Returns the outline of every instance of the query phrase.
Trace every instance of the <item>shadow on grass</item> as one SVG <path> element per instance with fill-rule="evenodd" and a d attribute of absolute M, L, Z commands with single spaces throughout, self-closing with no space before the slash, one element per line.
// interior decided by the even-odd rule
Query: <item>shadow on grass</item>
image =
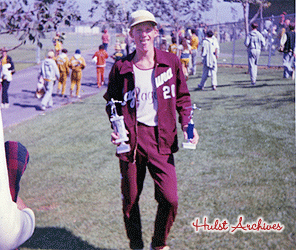
<path fill-rule="evenodd" d="M 89 244 L 78 237 L 74 235 L 69 231 L 63 228 L 48 227 L 44 228 L 40 228 L 36 227 L 34 233 L 31 238 L 21 246 L 32 249 L 41 249 L 72 250 L 78 250 L 76 249 L 85 250 L 112 250 L 110 249 L 105 249 L 97 248 Z"/>
<path fill-rule="evenodd" d="M 41 105 L 33 105 L 25 104 L 15 103 L 12 105 L 19 106 L 22 108 L 35 108 L 36 111 L 42 111 L 41 107 L 39 106 Z"/>
<path fill-rule="evenodd" d="M 262 82 L 274 81 L 274 79 L 269 80 L 263 79 L 265 80 L 257 80 L 256 85 L 251 85 L 250 80 L 244 80 L 236 81 L 232 82 L 235 84 L 224 84 L 218 85 L 218 88 L 230 87 L 245 88 L 254 88 L 271 87 L 290 86 L 292 86 L 294 85 L 294 83 L 275 83 L 277 84 L 271 83 L 272 84 L 264 83 L 259 83 Z M 283 79 L 278 79 L 281 80 Z"/>
<path fill-rule="evenodd" d="M 97 88 L 97 84 L 92 82 L 85 82 L 81 84 L 81 86 L 85 86 L 93 88 Z"/>
<path fill-rule="evenodd" d="M 35 95 L 36 91 L 29 90 L 25 89 L 23 89 L 22 92 L 27 93 L 31 93 L 29 94 Z M 37 89 L 37 85 L 36 83 L 36 87 Z"/>

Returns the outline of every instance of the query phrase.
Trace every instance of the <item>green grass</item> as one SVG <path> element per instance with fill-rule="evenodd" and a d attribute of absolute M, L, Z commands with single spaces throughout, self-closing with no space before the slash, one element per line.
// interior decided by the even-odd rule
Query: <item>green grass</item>
<path fill-rule="evenodd" d="M 63 47 L 67 49 L 69 57 L 73 55 L 76 49 L 80 49 L 81 51 L 90 50 L 96 50 L 101 43 L 101 35 L 91 35 L 70 33 L 66 33 L 63 45 Z M 12 58 L 15 62 L 15 66 L 17 71 L 32 66 L 36 64 L 37 50 L 37 46 L 35 42 L 34 44 L 27 42 L 26 44 L 16 49 L 17 50 L 9 51 L 8 53 Z M 40 60 L 46 57 L 48 51 L 54 49 L 52 39 L 56 33 L 47 33 L 45 39 L 40 39 L 43 45 L 40 51 Z M 0 37 L 1 45 L 9 49 L 14 47 L 20 43 L 14 36 L 10 35 L 3 35 Z"/>
<path fill-rule="evenodd" d="M 76 49 L 80 49 L 82 52 L 88 50 L 96 50 L 101 43 L 101 35 L 78 34 L 71 32 L 66 32 L 63 47 L 68 49 L 68 54 L 69 56 L 73 55 Z M 246 65 L 248 64 L 247 57 L 247 50 L 243 43 L 244 39 L 239 39 L 235 41 L 235 55 L 234 62 L 232 58 L 233 48 L 233 42 L 220 43 L 220 50 L 221 52 L 217 63 L 229 64 Z M 16 71 L 21 70 L 36 64 L 37 50 L 37 45 L 27 42 L 27 44 L 13 51 L 10 51 L 9 54 L 15 62 Z M 40 53 L 40 60 L 46 57 L 48 51 L 53 48 L 52 38 L 54 37 L 55 33 L 46 33 L 46 38 L 41 40 L 43 46 L 39 53 Z M 19 41 L 12 35 L 2 35 L 0 38 L 1 46 L 11 48 L 19 44 Z M 275 55 L 271 56 L 270 61 L 270 66 L 281 66 L 283 54 L 275 50 Z M 269 65 L 269 51 L 262 51 L 259 60 L 259 65 Z M 111 33 L 111 40 L 110 44 L 114 45 L 116 40 L 123 40 L 123 37 L 119 34 Z M 172 41 L 168 35 L 167 40 L 169 44 Z M 201 62 L 201 57 L 198 57 L 198 62 Z"/>
<path fill-rule="evenodd" d="M 201 75 L 201 66 L 197 66 L 199 76 L 190 76 L 188 83 L 192 99 L 202 110 L 195 111 L 194 121 L 200 136 L 200 141 L 196 150 L 186 150 L 181 148 L 175 155 L 179 194 L 179 206 L 177 218 L 167 242 L 174 249 L 296 249 L 295 233 L 296 201 L 295 176 L 291 169 L 295 166 L 295 102 L 294 81 L 282 79 L 282 71 L 271 69 L 259 70 L 257 86 L 252 86 L 245 68 L 233 68 L 219 67 L 218 72 L 218 91 L 212 91 L 208 81 L 204 91 L 195 91 Z M 36 235 L 20 249 L 129 249 L 121 213 L 120 174 L 114 146 L 110 142 L 111 129 L 105 111 L 105 103 L 101 93 L 82 101 L 66 106 L 18 125 L 5 129 L 5 140 L 18 140 L 26 146 L 30 153 L 30 163 L 22 179 L 20 196 L 36 213 Z M 267 223 L 278 221 L 286 227 L 282 233 L 263 232 L 259 233 L 213 233 L 205 232 L 195 233 L 191 223 L 196 217 L 202 218 L 207 215 L 210 223 L 216 218 L 228 220 L 230 224 L 235 224 L 239 215 L 244 215 L 246 222 L 253 222 L 262 216 Z M 144 190 L 140 201 L 143 225 L 143 234 L 146 247 L 150 244 L 156 210 L 152 178 L 147 174 Z M 183 140 L 179 130 L 180 145 Z"/>

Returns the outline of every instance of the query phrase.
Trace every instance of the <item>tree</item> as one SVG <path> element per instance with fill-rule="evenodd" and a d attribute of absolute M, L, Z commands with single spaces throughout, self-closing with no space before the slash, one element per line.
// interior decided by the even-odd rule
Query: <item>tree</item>
<path fill-rule="evenodd" d="M 90 10 L 89 9 L 90 15 L 90 17 L 94 17 L 99 10 L 101 14 L 96 16 L 101 16 L 93 23 L 92 27 L 98 26 L 102 23 L 107 23 L 112 27 L 118 26 L 124 31 L 126 38 L 129 36 L 128 32 L 128 28 L 129 16 L 130 12 L 127 7 L 128 7 L 128 3 L 126 2 L 129 0 L 121 0 L 119 4 L 118 2 L 117 5 L 114 0 L 92 0 L 92 6 Z M 132 1 L 134 0 L 130 0 L 129 3 Z"/>
<path fill-rule="evenodd" d="M 55 31 L 57 30 L 59 25 L 64 24 L 70 26 L 72 22 L 81 20 L 79 13 L 77 4 L 71 0 L 60 0 L 56 1 L 50 0 L 35 0 L 33 4 L 29 5 L 27 0 L 7 0 L 3 1 L 0 1 L 0 35 L 7 34 L 14 35 L 18 38 L 20 42 L 16 47 L 7 50 L 12 50 L 24 44 L 28 41 L 35 43 L 40 47 L 43 47 L 40 39 L 45 37 L 45 33 Z"/>
<path fill-rule="evenodd" d="M 90 17 L 94 17 L 97 12 L 100 11 L 100 18 L 99 18 L 93 23 L 92 27 L 97 26 L 101 23 L 103 22 L 107 22 L 111 27 L 113 27 L 117 24 L 126 27 L 126 26 L 128 22 L 128 10 L 127 12 L 126 7 L 127 5 L 126 0 L 121 0 L 121 2 L 116 4 L 114 0 L 92 0 L 92 6 L 90 10 L 89 9 L 90 15 Z"/>
<path fill-rule="evenodd" d="M 212 0 L 145 0 L 143 1 L 138 1 L 134 2 L 133 6 L 133 10 L 137 9 L 142 8 L 146 9 L 154 14 L 156 18 L 157 18 L 164 22 L 168 23 L 174 27 L 178 27 L 186 25 L 192 23 L 196 23 L 200 20 L 202 12 L 209 10 L 212 6 Z"/>
<path fill-rule="evenodd" d="M 230 0 L 233 2 L 239 2 L 242 4 L 243 8 L 244 18 L 245 34 L 248 34 L 249 32 L 249 23 L 251 23 L 255 21 L 259 15 L 259 13 L 262 18 L 262 14 L 263 8 L 267 8 L 270 6 L 270 2 L 269 2 L 266 0 Z M 257 11 L 253 18 L 249 21 L 249 14 L 248 10 L 249 4 L 253 4 L 259 6 Z"/>
<path fill-rule="evenodd" d="M 264 17 L 269 17 L 273 15 L 276 16 L 278 16 L 284 12 L 285 12 L 288 14 L 294 14 L 295 12 L 295 0 L 269 0 L 270 4 L 270 6 L 269 8 L 264 10 Z M 250 5 L 249 8 L 249 15 L 253 16 L 257 12 L 257 8 L 254 7 L 256 6 Z"/>
<path fill-rule="evenodd" d="M 155 17 L 163 22 L 171 25 L 177 32 L 180 28 L 180 27 L 191 23 L 195 23 L 199 21 L 201 16 L 201 13 L 208 10 L 212 7 L 212 0 L 145 0 L 141 1 L 133 0 L 129 1 L 123 0 L 119 3 L 115 4 L 114 0 L 92 0 L 93 6 L 89 11 L 91 12 L 91 17 L 93 17 L 96 11 L 100 9 L 104 13 L 101 20 L 97 20 L 93 25 L 94 27 L 104 20 L 111 24 L 118 23 L 127 28 L 130 10 L 134 11 L 140 9 L 145 9 L 149 11 L 155 15 Z M 128 5 L 132 7 L 128 8 Z"/>

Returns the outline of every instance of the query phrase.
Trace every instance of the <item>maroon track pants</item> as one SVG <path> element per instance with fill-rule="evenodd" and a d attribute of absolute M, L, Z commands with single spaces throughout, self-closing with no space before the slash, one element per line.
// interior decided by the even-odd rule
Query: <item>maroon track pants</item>
<path fill-rule="evenodd" d="M 157 127 L 150 127 L 139 123 L 138 130 L 138 141 L 136 159 L 136 163 L 131 163 L 123 161 L 120 161 L 120 165 L 122 178 L 121 186 L 123 198 L 123 207 L 124 219 L 127 235 L 130 241 L 130 248 L 135 249 L 139 249 L 144 247 L 142 236 L 139 203 L 139 199 L 142 191 L 147 167 L 154 181 L 155 189 L 155 198 L 158 203 L 158 207 L 155 224 L 154 234 L 152 238 L 152 247 L 165 246 L 167 237 L 175 219 L 177 212 L 178 203 L 177 186 L 177 181 L 173 155 L 162 155 L 158 153 L 157 132 Z"/>

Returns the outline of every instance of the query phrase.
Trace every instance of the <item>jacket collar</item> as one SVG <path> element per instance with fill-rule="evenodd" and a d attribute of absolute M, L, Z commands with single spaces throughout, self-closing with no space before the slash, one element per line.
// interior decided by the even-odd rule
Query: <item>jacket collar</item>
<path fill-rule="evenodd" d="M 131 72 L 133 72 L 133 63 L 132 61 L 136 53 L 136 51 L 134 51 L 134 52 L 128 55 L 124 61 L 122 66 L 120 70 L 120 74 L 125 74 Z M 168 57 L 164 54 L 168 52 L 164 52 L 159 50 L 160 49 L 154 48 L 155 53 L 155 57 L 154 59 L 157 66 L 160 65 L 170 66 L 170 61 Z"/>

